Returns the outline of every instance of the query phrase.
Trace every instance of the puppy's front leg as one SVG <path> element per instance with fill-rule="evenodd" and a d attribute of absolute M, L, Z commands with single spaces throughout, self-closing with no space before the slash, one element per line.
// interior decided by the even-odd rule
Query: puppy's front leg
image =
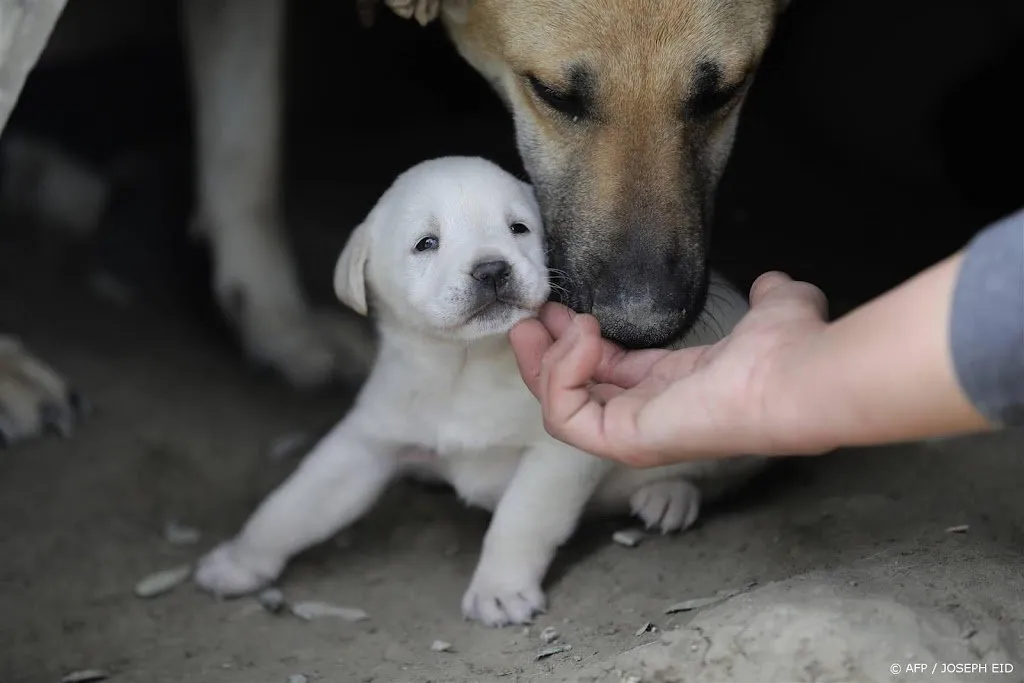
<path fill-rule="evenodd" d="M 396 449 L 369 436 L 360 415 L 350 415 L 332 430 L 306 458 L 295 472 L 260 505 L 238 536 L 216 548 L 202 559 L 196 571 L 195 580 L 200 586 L 218 595 L 229 596 L 251 592 L 276 579 L 290 558 L 305 549 L 328 538 L 363 515 L 373 504 L 396 471 Z"/>
<path fill-rule="evenodd" d="M 571 536 L 590 497 L 611 467 L 609 463 L 550 439 L 525 455 L 513 479 L 498 505 L 484 540 L 482 555 L 462 605 L 464 615 L 493 627 L 529 622 L 533 615 L 545 609 L 546 602 L 541 583 L 557 550 Z"/>

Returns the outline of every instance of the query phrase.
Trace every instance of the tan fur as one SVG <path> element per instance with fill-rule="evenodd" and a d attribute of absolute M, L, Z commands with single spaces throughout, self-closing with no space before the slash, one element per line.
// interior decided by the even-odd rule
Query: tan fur
<path fill-rule="evenodd" d="M 702 308 L 707 271 L 706 243 L 712 196 L 731 149 L 741 102 L 769 41 L 783 2 L 774 0 L 444 0 L 438 13 L 460 54 L 492 84 L 514 115 L 520 152 L 540 198 L 551 239 L 552 266 L 565 274 L 569 305 L 596 313 L 609 336 L 630 345 L 663 345 L 686 329 Z M 574 65 L 583 65 L 594 78 L 594 118 L 574 121 L 553 109 L 536 95 L 528 80 L 529 75 L 558 90 L 570 87 L 569 72 Z M 685 114 L 685 103 L 693 97 L 701 62 L 711 60 L 720 70 L 720 89 L 744 83 L 733 99 L 712 116 L 699 120 Z"/>

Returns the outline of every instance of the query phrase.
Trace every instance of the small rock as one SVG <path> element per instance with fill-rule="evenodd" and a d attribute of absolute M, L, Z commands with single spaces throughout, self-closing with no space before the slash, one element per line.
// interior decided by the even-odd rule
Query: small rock
<path fill-rule="evenodd" d="M 448 652 L 452 650 L 452 644 L 445 641 L 439 640 L 435 640 L 431 645 L 431 650 L 435 652 Z"/>
<path fill-rule="evenodd" d="M 558 632 L 555 628 L 549 626 L 543 630 L 540 634 L 540 638 L 544 643 L 549 644 L 553 642 L 558 639 L 560 634 Z"/>
<path fill-rule="evenodd" d="M 304 620 L 311 620 L 324 617 L 338 618 L 350 622 L 356 622 L 368 619 L 367 613 L 361 609 L 331 605 L 327 603 L 312 601 L 307 601 L 294 604 L 291 608 L 292 614 Z"/>
<path fill-rule="evenodd" d="M 71 672 L 66 675 L 61 679 L 61 683 L 90 683 L 107 679 L 109 676 L 105 671 L 88 669 Z"/>
<path fill-rule="evenodd" d="M 630 548 L 638 546 L 646 536 L 645 532 L 639 529 L 625 529 L 614 532 L 611 539 L 616 543 Z"/>
<path fill-rule="evenodd" d="M 725 597 L 713 596 L 714 597 L 698 598 L 692 599 L 673 604 L 665 610 L 665 614 L 672 614 L 682 612 L 690 611 L 716 604 L 726 599 Z"/>
<path fill-rule="evenodd" d="M 136 596 L 142 598 L 151 598 L 170 591 L 187 580 L 191 574 L 192 568 L 189 564 L 157 572 L 146 577 L 137 583 L 134 590 Z"/>
<path fill-rule="evenodd" d="M 275 439 L 270 445 L 268 449 L 268 458 L 272 461 L 278 462 L 287 459 L 296 453 L 298 450 L 309 442 L 310 438 L 309 434 L 305 432 L 292 432 L 283 435 Z"/>
<path fill-rule="evenodd" d="M 672 605 L 665 610 L 665 614 L 671 614 L 695 610 L 722 602 L 739 594 L 757 585 L 756 581 L 748 584 L 743 588 L 720 591 L 714 596 L 702 598 L 697 598 L 680 602 Z"/>
<path fill-rule="evenodd" d="M 972 627 L 967 627 L 969 628 L 964 629 L 961 634 L 961 638 L 968 640 L 977 634 L 977 629 Z"/>
<path fill-rule="evenodd" d="M 308 677 L 302 674 L 293 674 L 288 677 L 288 683 L 308 683 Z"/>
<path fill-rule="evenodd" d="M 658 629 L 650 622 L 646 622 L 642 627 L 635 632 L 635 636 L 638 637 L 647 633 L 654 632 Z"/>
<path fill-rule="evenodd" d="M 192 545 L 198 542 L 201 537 L 201 532 L 197 529 L 181 524 L 174 520 L 170 520 L 165 524 L 163 532 L 164 539 L 169 543 L 173 545 Z"/>
<path fill-rule="evenodd" d="M 282 592 L 279 589 L 271 587 L 260 592 L 258 596 L 258 600 L 263 609 L 270 613 L 279 613 L 282 609 L 285 603 L 285 599 Z"/>
<path fill-rule="evenodd" d="M 582 662 L 583 658 L 583 657 L 579 655 L 575 655 L 573 658 L 574 662 L 578 663 Z"/>
<path fill-rule="evenodd" d="M 538 652 L 535 658 L 537 660 L 541 660 L 551 656 L 571 650 L 572 646 L 567 644 L 548 647 Z"/>
<path fill-rule="evenodd" d="M 642 683 L 642 677 L 635 675 L 630 675 L 622 678 L 621 683 Z"/>
<path fill-rule="evenodd" d="M 969 530 L 970 526 L 966 524 L 951 526 L 945 529 L 945 533 L 965 533 Z"/>

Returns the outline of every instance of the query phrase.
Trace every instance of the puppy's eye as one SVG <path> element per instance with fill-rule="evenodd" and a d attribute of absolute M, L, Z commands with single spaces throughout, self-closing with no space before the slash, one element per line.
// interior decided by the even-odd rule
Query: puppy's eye
<path fill-rule="evenodd" d="M 587 117 L 589 113 L 589 104 L 586 97 L 578 92 L 571 91 L 560 91 L 542 82 L 533 75 L 529 75 L 527 79 L 535 95 L 544 103 L 556 111 L 570 118 L 573 122 L 577 122 L 581 119 Z"/>
<path fill-rule="evenodd" d="M 510 227 L 511 232 L 515 235 L 520 235 L 529 233 L 530 229 L 522 222 L 513 222 Z"/>
<path fill-rule="evenodd" d="M 439 239 L 435 236 L 428 236 L 421 239 L 415 246 L 416 252 L 421 252 L 437 250 L 439 247 Z"/>

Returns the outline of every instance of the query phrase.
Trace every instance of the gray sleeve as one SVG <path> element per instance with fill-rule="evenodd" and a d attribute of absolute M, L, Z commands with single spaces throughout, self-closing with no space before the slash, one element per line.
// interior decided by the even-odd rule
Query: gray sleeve
<path fill-rule="evenodd" d="M 950 321 L 950 337 L 952 360 L 958 380 L 967 397 L 982 414 L 996 426 L 1024 426 L 1024 209 L 984 229 L 968 243 L 954 288 Z"/>

